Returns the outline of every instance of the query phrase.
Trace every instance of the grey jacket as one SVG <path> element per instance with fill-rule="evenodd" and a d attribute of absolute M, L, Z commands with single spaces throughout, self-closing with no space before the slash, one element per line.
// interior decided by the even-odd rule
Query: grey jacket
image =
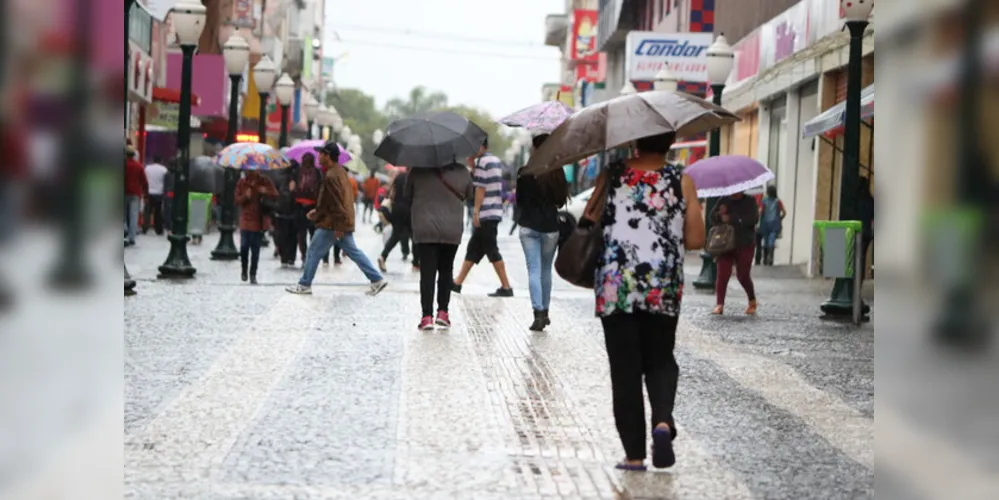
<path fill-rule="evenodd" d="M 466 201 L 472 197 L 474 190 L 471 176 L 465 166 L 457 164 L 440 170 L 427 168 L 411 169 L 405 189 L 412 202 L 412 239 L 415 244 L 430 244 L 434 243 L 460 245 L 464 226 L 463 219 Z M 445 181 L 464 198 L 459 198 L 445 183 Z"/>

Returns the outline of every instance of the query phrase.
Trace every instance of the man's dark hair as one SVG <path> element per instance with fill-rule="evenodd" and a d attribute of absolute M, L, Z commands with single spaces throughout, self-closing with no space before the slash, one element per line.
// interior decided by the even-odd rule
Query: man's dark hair
<path fill-rule="evenodd" d="M 641 138 L 635 141 L 636 148 L 641 152 L 666 155 L 669 151 L 676 139 L 676 135 L 673 131 L 667 133 Z"/>
<path fill-rule="evenodd" d="M 776 198 L 778 193 L 777 194 L 777 189 L 776 185 L 771 185 L 767 186 L 766 191 L 768 197 Z"/>
<path fill-rule="evenodd" d="M 127 150 L 126 153 L 126 157 L 129 158 L 135 158 L 137 155 L 137 151 L 133 150 Z"/>

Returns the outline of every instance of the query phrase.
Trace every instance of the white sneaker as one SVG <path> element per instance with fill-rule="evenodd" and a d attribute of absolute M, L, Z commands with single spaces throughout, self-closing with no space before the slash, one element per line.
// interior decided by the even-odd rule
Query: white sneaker
<path fill-rule="evenodd" d="M 389 283 L 383 279 L 375 283 L 371 283 L 370 288 L 368 292 L 365 293 L 370 296 L 374 296 L 378 294 L 385 289 L 388 284 Z"/>
<path fill-rule="evenodd" d="M 296 284 L 286 287 L 286 291 L 290 293 L 302 295 L 311 295 L 312 293 L 311 287 L 300 285 L 302 284 Z"/>

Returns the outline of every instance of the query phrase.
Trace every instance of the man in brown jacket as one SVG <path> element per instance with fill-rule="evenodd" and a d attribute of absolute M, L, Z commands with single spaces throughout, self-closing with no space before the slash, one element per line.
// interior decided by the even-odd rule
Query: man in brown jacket
<path fill-rule="evenodd" d="M 365 254 L 357 248 L 353 235 L 355 227 L 355 208 L 353 188 L 350 183 L 347 172 L 337 162 L 340 152 L 339 146 L 332 140 L 317 149 L 320 162 L 327 172 L 318 196 L 316 208 L 310 211 L 307 216 L 310 220 L 314 220 L 317 228 L 307 252 L 302 277 L 298 283 L 287 288 L 288 292 L 298 294 L 312 294 L 311 285 L 320 261 L 335 244 L 358 266 L 371 283 L 368 295 L 377 295 L 386 287 L 387 283 Z"/>

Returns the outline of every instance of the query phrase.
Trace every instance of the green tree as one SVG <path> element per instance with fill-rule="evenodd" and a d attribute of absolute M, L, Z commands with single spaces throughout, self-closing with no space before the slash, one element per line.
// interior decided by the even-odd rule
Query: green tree
<path fill-rule="evenodd" d="M 406 99 L 395 98 L 388 101 L 385 107 L 385 114 L 392 120 L 403 118 L 419 113 L 447 107 L 448 99 L 444 93 L 437 91 L 430 92 L 426 87 L 419 86 L 412 89 Z"/>
<path fill-rule="evenodd" d="M 443 108 L 463 116 L 479 126 L 489 135 L 489 151 L 502 159 L 503 155 L 510 146 L 512 142 L 513 138 L 503 132 L 503 127 L 491 117 L 489 113 L 483 110 L 473 107 L 460 105 Z"/>
<path fill-rule="evenodd" d="M 345 125 L 349 126 L 352 132 L 360 137 L 363 150 L 361 158 L 368 167 L 373 170 L 379 170 L 376 166 L 380 166 L 383 162 L 374 156 L 376 146 L 373 141 L 373 131 L 380 129 L 384 131 L 390 121 L 377 107 L 373 97 L 358 89 L 346 88 L 327 94 L 326 99 L 326 105 L 334 107 L 343 119 Z M 346 138 L 337 138 L 339 142 L 345 144 L 347 140 Z"/>

